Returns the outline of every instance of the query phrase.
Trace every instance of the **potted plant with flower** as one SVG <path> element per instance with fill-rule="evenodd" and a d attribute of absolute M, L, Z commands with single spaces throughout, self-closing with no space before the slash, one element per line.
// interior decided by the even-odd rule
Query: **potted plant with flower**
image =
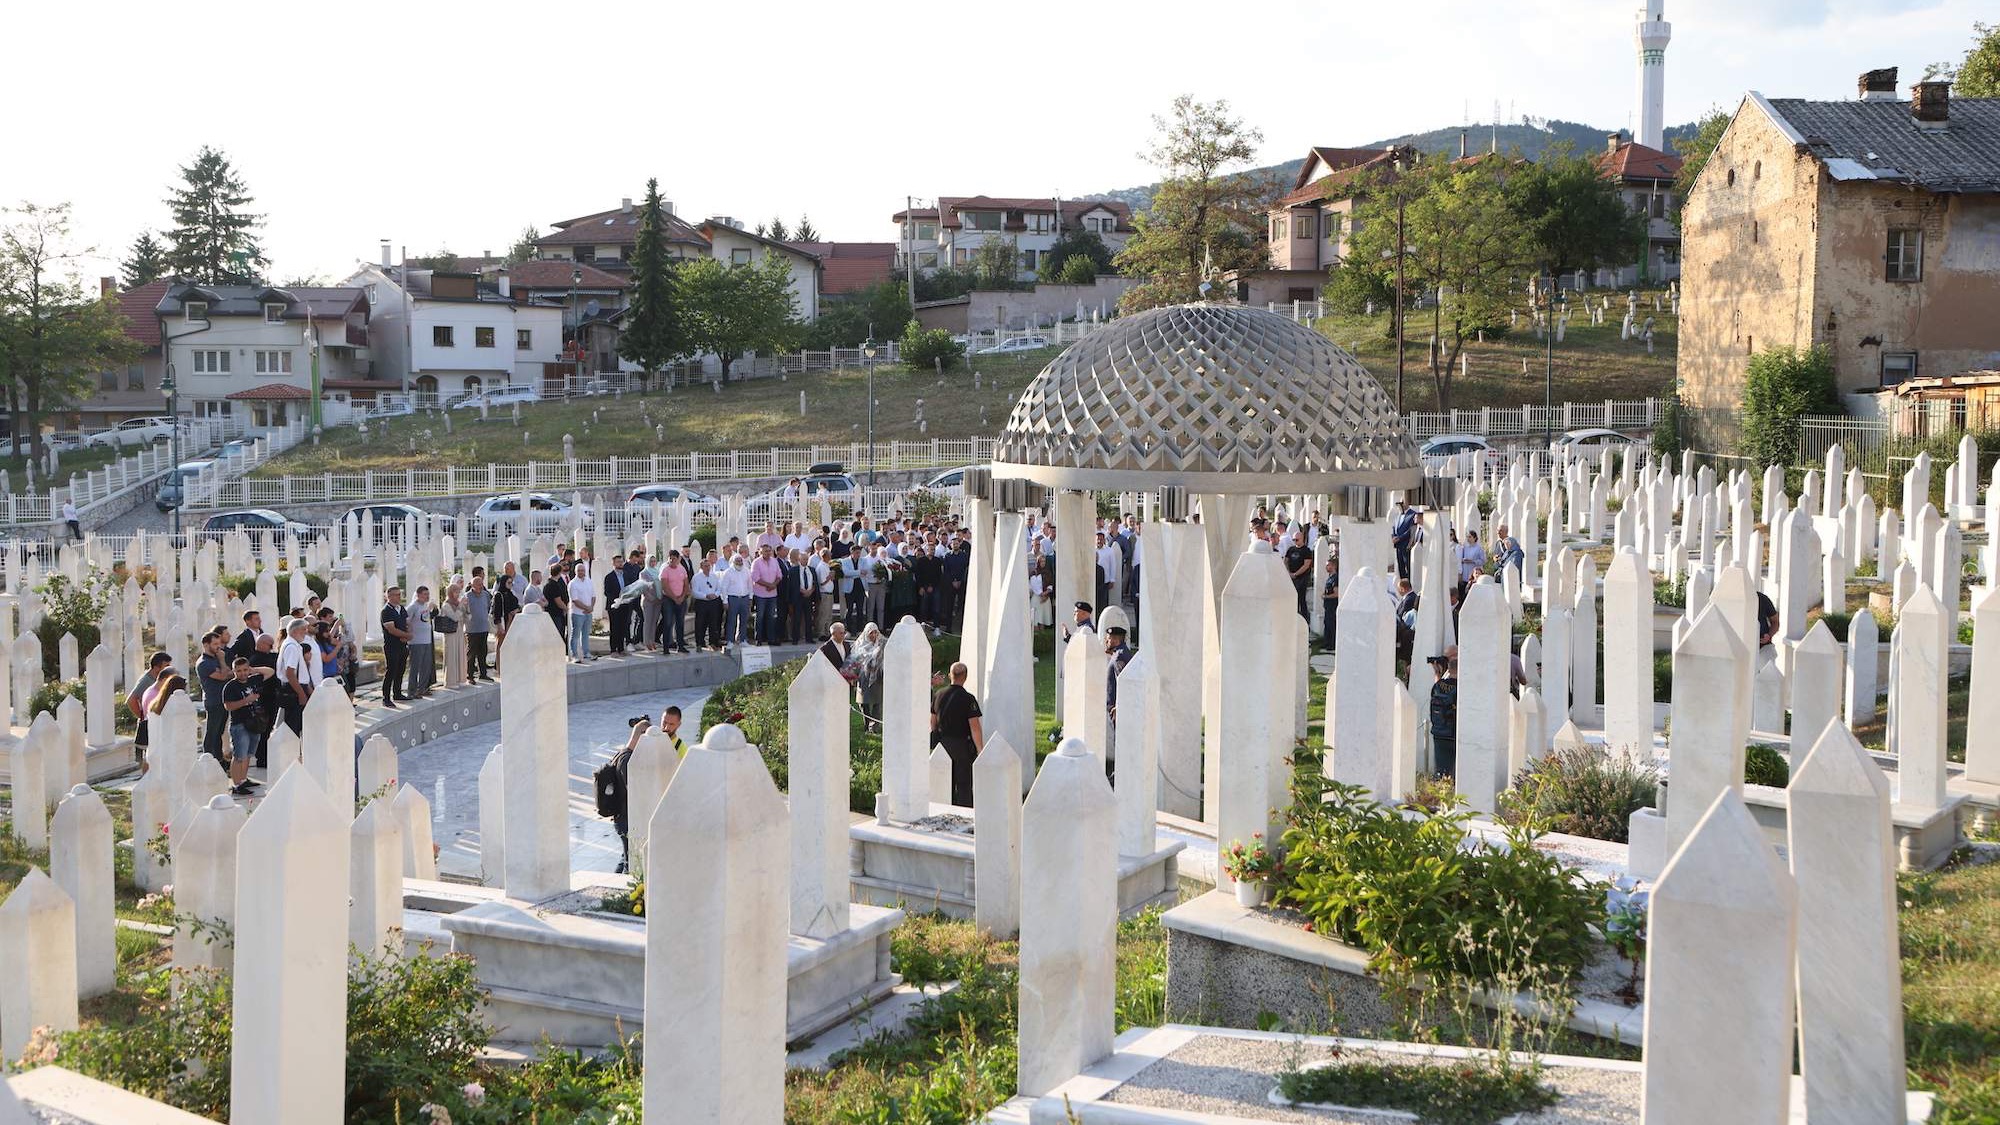
<path fill-rule="evenodd" d="M 1247 846 L 1240 840 L 1233 840 L 1222 856 L 1223 869 L 1235 885 L 1235 892 L 1238 902 L 1245 907 L 1255 907 L 1264 904 L 1268 882 L 1278 874 L 1279 862 L 1262 841 L 1263 833 L 1253 833 L 1252 840 Z"/>
<path fill-rule="evenodd" d="M 1607 943 L 1631 964 L 1631 976 L 1623 990 L 1625 997 L 1635 1003 L 1639 1000 L 1648 933 L 1648 912 L 1650 893 L 1629 876 L 1623 876 L 1606 888 L 1606 920 L 1603 931 Z"/>

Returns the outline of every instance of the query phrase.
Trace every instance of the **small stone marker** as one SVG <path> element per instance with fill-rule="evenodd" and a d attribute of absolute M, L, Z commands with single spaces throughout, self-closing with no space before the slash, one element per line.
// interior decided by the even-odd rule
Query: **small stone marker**
<path fill-rule="evenodd" d="M 1744 743 L 1736 738 L 1735 696 L 1739 663 L 1748 659 L 1722 616 L 1720 607 L 1712 605 L 1694 623 L 1673 655 L 1670 751 L 1671 798 L 1668 803 L 1669 855 L 1676 853 L 1717 796 L 1725 790 L 1740 793 L 1744 775 Z"/>
<path fill-rule="evenodd" d="M 1118 697 L 1123 718 L 1115 726 L 1118 772 L 1115 790 L 1118 812 L 1118 849 L 1120 856 L 1149 857 L 1157 847 L 1157 822 L 1161 728 L 1160 687 L 1148 648 L 1136 652 L 1118 675 Z"/>
<path fill-rule="evenodd" d="M 76 785 L 57 807 L 51 826 L 50 874 L 76 907 L 76 971 L 80 998 L 89 998 L 111 991 L 116 983 L 113 834 L 111 817 L 101 797 L 85 785 Z"/>
<path fill-rule="evenodd" d="M 502 826 L 505 833 L 505 886 L 510 896 L 535 903 L 569 890 L 569 846 L 567 684 L 563 644 L 547 614 L 523 614 L 509 631 L 501 654 L 516 682 L 501 693 L 504 799 Z"/>
<path fill-rule="evenodd" d="M 1947 752 L 1947 678 L 1950 636 L 1946 609 L 1929 587 L 1922 584 L 1902 607 L 1893 633 L 1895 706 L 1892 710 L 1898 766 L 1897 800 L 1918 810 L 1940 809 L 1946 800 Z"/>
<path fill-rule="evenodd" d="M 35 1029 L 46 1025 L 58 1033 L 79 1028 L 76 910 L 68 895 L 39 868 L 30 867 L 4 902 L 0 902 L 0 1057 L 19 1061 Z"/>
<path fill-rule="evenodd" d="M 974 763 L 975 845 L 974 893 L 976 922 L 980 929 L 1002 940 L 1018 934 L 1020 923 L 1020 871 L 1023 821 L 1020 756 L 1001 734 L 990 734 Z"/>
<path fill-rule="evenodd" d="M 378 799 L 369 803 L 354 819 L 350 834 L 351 905 L 348 924 L 348 940 L 359 956 L 373 956 L 394 949 L 402 927 L 402 902 L 405 833 L 401 816 L 393 803 Z"/>
<path fill-rule="evenodd" d="M 505 867 L 505 837 L 503 815 L 505 797 L 504 774 L 504 749 L 496 745 L 488 754 L 479 772 L 478 781 L 481 884 L 492 887 L 504 887 Z"/>
<path fill-rule="evenodd" d="M 328 680 L 315 690 L 305 706 L 302 724 L 301 758 L 309 775 L 321 786 L 335 806 L 352 818 L 356 785 L 355 718 L 352 702 L 338 680 Z"/>
<path fill-rule="evenodd" d="M 789 741 L 788 762 L 791 861 L 789 926 L 792 933 L 811 938 L 829 938 L 847 929 L 850 915 L 848 808 L 850 687 L 830 662 L 814 653 L 788 688 Z"/>
<path fill-rule="evenodd" d="M 1022 851 L 1018 1093 L 1029 1097 L 1043 1095 L 1111 1053 L 1114 1033 L 1115 938 L 1117 918 L 1116 802 L 1098 758 L 1078 738 L 1067 738 L 1043 765 L 1024 806 Z"/>
<path fill-rule="evenodd" d="M 174 896 L 178 918 L 172 953 L 174 968 L 210 968 L 227 973 L 233 968 L 236 906 L 237 839 L 248 813 L 229 796 L 216 796 L 199 808 L 173 849 L 176 878 Z"/>
<path fill-rule="evenodd" d="M 784 804 L 760 758 L 736 727 L 724 723 L 707 731 L 704 743 L 688 751 L 653 816 L 647 860 L 644 1034 L 655 1061 L 644 1070 L 644 1119 L 652 1125 L 766 1125 L 783 1119 L 787 969 L 787 866 L 789 827 Z"/>
<path fill-rule="evenodd" d="M 417 786 L 402 784 L 391 803 L 402 825 L 401 841 L 402 846 L 401 869 L 402 877 L 435 881 L 438 877 L 436 855 L 433 847 L 432 816 L 431 805 Z"/>
<path fill-rule="evenodd" d="M 366 739 L 362 747 L 356 767 L 359 779 L 358 784 L 359 796 L 365 799 L 374 796 L 393 798 L 392 787 L 397 780 L 399 763 L 395 749 L 386 737 L 376 734 Z"/>
<path fill-rule="evenodd" d="M 1873 722 L 1877 713 L 1877 695 L 1879 688 L 1879 634 L 1877 624 L 1871 611 L 1863 608 L 1854 615 L 1849 624 L 1845 717 L 1850 729 Z M 1968 777 L 1972 773 L 1972 729 L 1968 727 Z M 1973 676 L 1979 677 L 1980 663 L 1976 657 L 1973 662 Z M 1994 641 L 2000 641 L 2000 628 L 1995 628 Z M 1976 701 L 1973 714 L 1980 713 Z M 1973 697 L 1975 702 L 1979 697 L 1975 689 Z M 1986 779 L 2000 781 L 2000 776 Z"/>
<path fill-rule="evenodd" d="M 1642 1122 L 1646 1125 L 1683 1125 L 1694 1122 L 1787 1122 L 1794 1039 L 1796 890 L 1736 788 L 1717 792 L 1661 875 L 1651 897 L 1645 996 Z M 1676 788 L 1668 810 L 1678 809 L 1690 795 Z"/>
<path fill-rule="evenodd" d="M 922 626 L 912 617 L 905 616 L 888 639 L 883 671 L 883 787 L 878 800 L 878 818 L 897 823 L 910 823 L 929 814 L 929 694 L 931 646 Z"/>

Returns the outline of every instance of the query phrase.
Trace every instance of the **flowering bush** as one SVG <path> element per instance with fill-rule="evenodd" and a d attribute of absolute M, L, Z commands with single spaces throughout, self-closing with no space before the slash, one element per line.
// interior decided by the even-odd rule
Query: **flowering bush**
<path fill-rule="evenodd" d="M 1231 880 L 1238 882 L 1258 883 L 1268 881 L 1281 874 L 1281 865 L 1265 846 L 1261 833 L 1253 833 L 1252 842 L 1246 847 L 1241 840 L 1233 840 L 1223 856 L 1223 868 Z"/>
<path fill-rule="evenodd" d="M 1606 942 L 1631 963 L 1632 975 L 1628 990 L 1636 997 L 1645 955 L 1647 942 L 1650 892 L 1639 887 L 1636 881 L 1629 876 L 1623 876 L 1606 888 L 1605 897 L 1606 918 L 1603 929 Z"/>

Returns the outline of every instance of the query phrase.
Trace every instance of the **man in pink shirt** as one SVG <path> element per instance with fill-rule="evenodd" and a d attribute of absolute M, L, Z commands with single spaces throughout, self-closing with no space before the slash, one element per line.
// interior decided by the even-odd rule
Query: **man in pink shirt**
<path fill-rule="evenodd" d="M 751 567 L 751 583 L 755 611 L 754 618 L 757 643 L 772 644 L 778 636 L 778 596 L 783 576 L 782 567 L 775 557 L 773 547 L 763 544 L 758 550 L 758 555 Z"/>
<path fill-rule="evenodd" d="M 766 531 L 758 537 L 756 543 L 759 548 L 769 548 L 774 551 L 779 547 L 783 545 L 784 539 L 779 530 L 779 525 L 775 522 L 769 522 Z"/>

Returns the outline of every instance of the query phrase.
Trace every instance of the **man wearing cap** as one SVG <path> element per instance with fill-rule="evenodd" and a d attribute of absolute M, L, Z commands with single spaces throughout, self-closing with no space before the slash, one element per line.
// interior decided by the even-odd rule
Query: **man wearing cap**
<path fill-rule="evenodd" d="M 1131 660 L 1134 654 L 1128 642 L 1128 634 L 1125 628 L 1114 625 L 1105 630 L 1104 647 L 1107 658 L 1107 741 L 1112 742 L 1103 751 L 1108 762 L 1113 757 L 1115 741 L 1111 733 L 1115 730 L 1119 676 Z"/>

